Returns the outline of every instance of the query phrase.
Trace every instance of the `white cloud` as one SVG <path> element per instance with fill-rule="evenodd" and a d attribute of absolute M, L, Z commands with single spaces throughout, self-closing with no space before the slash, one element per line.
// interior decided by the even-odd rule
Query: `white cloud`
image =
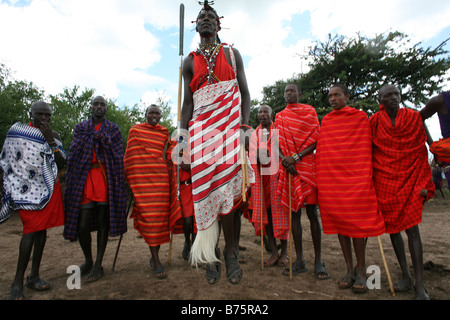
<path fill-rule="evenodd" d="M 76 85 L 95 89 L 98 93 L 114 99 L 120 97 L 120 88 L 127 87 L 127 97 L 130 88 L 135 87 L 138 95 L 135 100 L 154 99 L 152 93 L 163 91 L 170 101 L 176 104 L 177 98 L 179 57 L 176 49 L 174 32 L 178 30 L 180 2 L 152 0 L 30 0 L 28 5 L 13 6 L 14 1 L 0 1 L 0 60 L 15 72 L 15 78 L 31 81 L 49 93 L 59 93 L 65 87 Z M 295 0 L 262 0 L 258 1 L 226 0 L 216 0 L 214 7 L 220 16 L 224 16 L 220 36 L 222 40 L 235 45 L 247 61 L 246 74 L 252 98 L 259 98 L 263 87 L 307 69 L 306 64 L 296 55 L 304 53 L 314 39 L 325 40 L 329 33 L 353 36 L 358 32 L 370 36 L 388 31 L 401 31 L 411 36 L 414 43 L 431 39 L 450 24 L 450 2 L 438 0 L 419 1 L 397 0 L 379 0 L 375 2 L 351 0 L 320 0 L 307 2 Z M 197 47 L 199 40 L 192 24 L 201 8 L 194 0 L 185 1 L 185 56 Z M 299 17 L 309 17 L 310 26 L 301 39 L 302 30 L 294 30 L 293 25 Z M 162 64 L 164 60 L 163 72 L 156 73 L 156 69 Z M 169 40 L 170 44 L 163 46 L 162 42 Z"/>

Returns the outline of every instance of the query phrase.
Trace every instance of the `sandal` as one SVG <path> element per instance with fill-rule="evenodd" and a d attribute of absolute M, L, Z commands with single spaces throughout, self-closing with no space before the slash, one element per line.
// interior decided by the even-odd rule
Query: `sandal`
<path fill-rule="evenodd" d="M 408 279 L 402 279 L 400 280 L 394 284 L 394 291 L 397 292 L 409 292 L 413 290 L 414 288 L 414 286 L 412 280 Z"/>
<path fill-rule="evenodd" d="M 93 268 L 91 272 L 88 274 L 87 279 L 88 282 L 93 282 L 98 280 L 104 276 L 104 270 L 102 266 L 100 269 Z"/>
<path fill-rule="evenodd" d="M 160 267 L 154 270 L 154 273 L 157 279 L 159 279 L 159 280 L 167 278 L 167 274 L 166 274 L 164 269 L 161 265 Z"/>
<path fill-rule="evenodd" d="M 154 273 L 157 279 L 165 279 L 167 276 L 163 267 L 162 266 L 158 267 L 160 268 L 154 269 L 154 262 L 153 258 L 154 257 L 150 258 L 150 262 L 149 263 L 151 270 L 153 270 Z"/>
<path fill-rule="evenodd" d="M 182 251 L 182 257 L 186 262 L 189 258 L 190 250 L 191 249 L 189 244 L 188 246 L 188 243 L 186 243 L 185 242 L 184 247 Z"/>
<path fill-rule="evenodd" d="M 278 266 L 282 267 L 286 267 L 289 266 L 289 256 L 286 254 L 282 254 L 278 261 Z"/>
<path fill-rule="evenodd" d="M 221 274 L 221 263 L 219 262 L 214 262 L 216 263 L 207 264 L 206 267 L 206 275 L 205 275 L 208 282 L 208 283 L 212 285 L 217 283 L 219 281 Z M 217 248 L 215 250 L 216 256 L 219 260 L 220 256 L 220 250 L 221 249 Z"/>
<path fill-rule="evenodd" d="M 241 269 L 239 264 L 238 259 L 235 255 L 234 257 L 225 257 L 226 271 L 228 282 L 231 284 L 238 284 L 240 281 L 242 277 L 242 269 Z"/>
<path fill-rule="evenodd" d="M 338 282 L 338 287 L 341 289 L 347 289 L 352 287 L 355 281 L 355 276 L 352 274 L 348 274 Z"/>
<path fill-rule="evenodd" d="M 12 288 L 7 298 L 7 300 L 24 300 L 24 298 L 23 291 L 19 288 L 16 287 Z"/>
<path fill-rule="evenodd" d="M 38 277 L 32 280 L 28 277 L 27 276 L 27 280 L 26 285 L 27 287 L 37 291 L 44 291 L 50 289 L 50 283 Z"/>
<path fill-rule="evenodd" d="M 356 293 L 364 293 L 368 291 L 368 286 L 367 288 L 366 280 L 357 275 L 354 283 L 352 287 L 352 291 Z"/>
<path fill-rule="evenodd" d="M 275 265 L 279 261 L 279 257 L 277 256 L 271 256 L 268 260 L 264 261 L 264 267 L 271 267 Z"/>
<path fill-rule="evenodd" d="M 296 275 L 308 271 L 308 269 L 306 266 L 306 262 L 304 261 L 301 263 L 297 261 L 294 261 L 292 265 L 292 275 Z M 290 268 L 286 268 L 283 272 L 283 275 L 288 276 L 290 276 Z"/>
<path fill-rule="evenodd" d="M 315 265 L 314 275 L 316 279 L 321 280 L 325 280 L 330 278 L 330 276 L 328 272 L 325 268 L 325 266 L 323 262 L 317 262 Z"/>

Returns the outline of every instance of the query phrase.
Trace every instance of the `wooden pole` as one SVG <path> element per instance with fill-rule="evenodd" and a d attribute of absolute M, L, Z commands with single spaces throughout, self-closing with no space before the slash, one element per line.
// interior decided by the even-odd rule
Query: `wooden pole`
<path fill-rule="evenodd" d="M 123 234 L 121 234 L 119 238 L 119 241 L 117 246 L 116 251 L 114 258 L 112 268 L 112 272 L 113 270 L 114 272 L 117 259 L 123 236 Z M 134 199 L 132 195 L 130 200 L 129 198 L 126 211 L 127 215 L 127 219 L 130 215 L 130 211 L 131 213 L 134 206 Z"/>
<path fill-rule="evenodd" d="M 177 120 L 177 124 L 178 134 L 182 133 L 181 132 L 181 112 L 182 90 L 182 78 L 183 56 L 184 30 L 184 4 L 181 3 L 180 6 L 179 19 L 180 17 L 179 24 L 179 55 L 180 59 L 179 72 L 178 97 Z M 177 164 L 177 194 L 178 200 L 180 197 L 180 163 L 179 150 L 178 150 L 177 159 L 178 159 Z M 172 263 L 171 262 L 172 248 L 173 238 L 173 234 L 174 233 L 170 232 L 170 241 L 168 259 L 168 264 Z"/>
<path fill-rule="evenodd" d="M 264 195 L 263 191 L 264 185 L 263 187 L 262 171 L 262 167 L 260 164 L 260 193 L 261 197 L 260 214 L 260 229 L 261 235 L 260 233 L 261 243 L 261 269 L 264 269 L 264 246 L 263 233 L 264 235 L 263 228 L 263 211 Z"/>
<path fill-rule="evenodd" d="M 292 279 L 292 208 L 291 189 L 291 174 L 288 172 L 287 171 L 289 183 L 289 274 L 291 281 Z"/>
<path fill-rule="evenodd" d="M 382 258 L 383 262 L 387 275 L 390 288 L 391 291 L 393 296 L 395 296 L 395 290 L 394 290 L 390 274 L 386 260 L 382 244 L 380 236 L 378 236 L 378 242 Z"/>

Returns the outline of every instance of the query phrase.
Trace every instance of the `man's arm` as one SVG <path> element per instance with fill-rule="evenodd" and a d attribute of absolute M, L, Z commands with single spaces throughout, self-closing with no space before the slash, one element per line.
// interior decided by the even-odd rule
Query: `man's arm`
<path fill-rule="evenodd" d="M 181 113 L 181 118 L 180 122 L 181 129 L 188 130 L 189 122 L 192 118 L 193 112 L 193 93 L 190 87 L 190 84 L 193 76 L 194 64 L 192 55 L 185 58 L 183 65 L 183 69 L 184 91 L 184 95 L 182 108 Z"/>
<path fill-rule="evenodd" d="M 441 114 L 445 114 L 445 103 L 442 94 L 439 94 L 439 95 L 432 98 L 426 103 L 425 107 L 420 110 L 419 112 L 422 117 L 423 121 L 429 118 L 435 114 L 436 113 Z"/>
<path fill-rule="evenodd" d="M 237 78 L 240 90 L 241 96 L 241 108 L 242 124 L 247 125 L 249 124 L 250 109 L 251 103 L 250 93 L 248 87 L 247 81 L 244 68 L 243 60 L 240 53 L 237 49 L 233 48 L 234 55 L 235 55 L 237 71 Z"/>

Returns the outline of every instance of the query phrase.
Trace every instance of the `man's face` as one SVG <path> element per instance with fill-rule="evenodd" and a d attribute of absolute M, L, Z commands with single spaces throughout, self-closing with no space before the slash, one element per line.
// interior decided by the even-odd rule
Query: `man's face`
<path fill-rule="evenodd" d="M 284 96 L 285 100 L 288 104 L 297 103 L 300 96 L 297 86 L 292 84 L 290 84 L 285 87 Z"/>
<path fill-rule="evenodd" d="M 197 18 L 197 31 L 199 32 L 200 36 L 210 36 L 215 34 L 218 32 L 218 28 L 217 17 L 214 11 L 210 10 L 202 10 L 199 14 Z"/>
<path fill-rule="evenodd" d="M 92 115 L 97 118 L 104 118 L 107 112 L 107 107 L 106 100 L 102 97 L 97 97 L 93 99 L 92 104 L 92 108 L 91 106 L 92 111 Z"/>
<path fill-rule="evenodd" d="M 161 118 L 161 113 L 159 107 L 155 106 L 151 106 L 148 110 L 146 114 L 147 123 L 151 125 L 156 126 L 159 122 Z"/>
<path fill-rule="evenodd" d="M 41 103 L 43 104 L 38 104 L 34 105 L 31 111 L 32 124 L 36 127 L 38 128 L 40 127 L 42 123 L 50 123 L 52 115 L 52 111 L 50 107 L 46 104 Z"/>
<path fill-rule="evenodd" d="M 381 89 L 380 94 L 380 103 L 386 107 L 388 109 L 393 110 L 398 109 L 401 101 L 401 97 L 400 92 L 395 86 L 386 86 Z"/>
<path fill-rule="evenodd" d="M 271 110 L 266 106 L 261 106 L 258 111 L 258 115 L 257 115 L 259 123 L 264 127 L 270 126 L 271 120 Z"/>
<path fill-rule="evenodd" d="M 339 110 L 346 106 L 347 105 L 348 97 L 349 96 L 345 95 L 341 88 L 335 87 L 334 87 L 330 89 L 328 96 L 329 103 L 331 107 L 335 110 Z"/>

